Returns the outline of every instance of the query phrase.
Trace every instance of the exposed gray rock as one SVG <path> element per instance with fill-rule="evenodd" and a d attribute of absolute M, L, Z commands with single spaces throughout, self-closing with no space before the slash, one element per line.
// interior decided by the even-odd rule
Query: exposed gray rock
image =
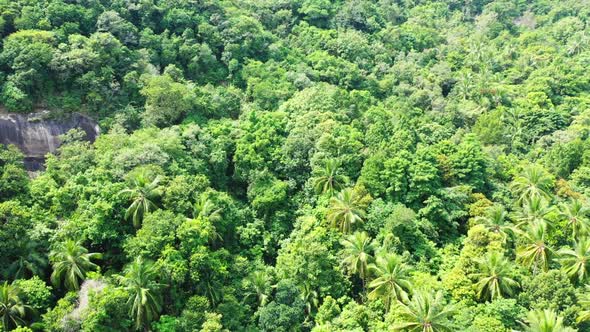
<path fill-rule="evenodd" d="M 63 318 L 62 322 L 62 326 L 64 331 L 69 332 L 80 331 L 80 326 L 85 317 L 84 317 L 87 313 L 88 306 L 91 292 L 95 294 L 102 292 L 107 285 L 104 281 L 98 280 L 94 280 L 90 279 L 83 282 L 80 288 L 78 295 L 78 299 L 77 306 L 68 314 Z"/>
<path fill-rule="evenodd" d="M 31 171 L 39 170 L 43 168 L 44 158 L 47 153 L 54 153 L 61 143 L 59 136 L 65 134 L 70 130 L 76 128 L 83 130 L 86 134 L 86 139 L 93 142 L 99 134 L 100 130 L 96 122 L 89 118 L 80 114 L 73 114 L 67 117 L 59 119 L 54 119 L 48 118 L 49 112 L 45 111 L 27 114 L 9 113 L 0 112 L 0 143 L 5 145 L 12 144 L 18 147 L 25 155 L 25 167 Z"/>

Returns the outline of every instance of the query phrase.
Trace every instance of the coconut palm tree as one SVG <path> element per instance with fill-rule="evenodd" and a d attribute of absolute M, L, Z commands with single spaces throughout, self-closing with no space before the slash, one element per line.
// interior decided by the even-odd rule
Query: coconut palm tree
<path fill-rule="evenodd" d="M 536 224 L 546 227 L 549 226 L 549 221 L 547 218 L 548 214 L 553 211 L 553 207 L 549 206 L 547 202 L 544 198 L 537 196 L 533 196 L 524 200 L 522 206 L 518 211 L 516 215 L 519 222 L 516 226 L 521 228 L 529 225 Z"/>
<path fill-rule="evenodd" d="M 248 299 L 252 296 L 256 296 L 258 306 L 263 306 L 267 303 L 270 293 L 272 287 L 271 280 L 270 276 L 264 271 L 253 271 L 246 279 L 247 287 L 250 291 L 246 295 L 244 299 Z"/>
<path fill-rule="evenodd" d="M 54 286 L 58 287 L 63 284 L 67 290 L 78 290 L 80 287 L 80 282 L 85 279 L 87 272 L 97 269 L 98 265 L 94 264 L 91 260 L 101 258 L 101 254 L 97 253 L 91 253 L 78 242 L 71 240 L 67 240 L 64 242 L 58 243 L 54 250 L 51 251 L 49 258 L 53 267 L 53 272 L 51 275 L 51 281 Z"/>
<path fill-rule="evenodd" d="M 523 169 L 521 173 L 515 177 L 510 187 L 517 197 L 517 202 L 521 203 L 528 199 L 535 197 L 541 197 L 547 199 L 551 198 L 551 191 L 553 184 L 553 180 L 549 173 L 544 170 L 540 165 L 532 164 Z"/>
<path fill-rule="evenodd" d="M 590 230 L 590 220 L 588 217 L 590 210 L 587 205 L 580 200 L 573 199 L 568 203 L 562 203 L 559 205 L 560 209 L 560 216 L 568 221 L 568 226 L 571 230 L 573 239 L 577 239 L 578 237 L 588 235 Z"/>
<path fill-rule="evenodd" d="M 150 322 L 157 318 L 162 308 L 162 300 L 159 292 L 163 285 L 156 282 L 158 272 L 153 263 L 145 260 L 141 257 L 137 257 L 133 262 L 126 266 L 123 275 L 115 275 L 116 279 L 123 288 L 128 292 L 129 296 L 127 303 L 130 307 L 130 315 L 134 318 L 136 330 L 148 330 Z"/>
<path fill-rule="evenodd" d="M 193 213 L 194 219 L 196 222 L 206 227 L 205 231 L 208 235 L 208 240 L 211 245 L 216 245 L 219 241 L 223 242 L 223 237 L 217 230 L 214 223 L 221 220 L 221 214 L 223 210 L 221 208 L 217 208 L 211 199 L 204 195 L 202 195 L 199 200 L 195 205 Z"/>
<path fill-rule="evenodd" d="M 498 204 L 492 206 L 487 209 L 485 216 L 476 218 L 476 222 L 477 221 L 481 223 L 489 230 L 493 232 L 501 235 L 504 241 L 506 241 L 508 234 L 512 232 L 513 226 L 508 219 L 508 213 L 503 206 Z"/>
<path fill-rule="evenodd" d="M 319 304 L 319 295 L 318 291 L 313 288 L 308 282 L 304 282 L 300 290 L 301 298 L 305 306 L 305 311 L 308 317 L 318 308 Z"/>
<path fill-rule="evenodd" d="M 555 311 L 546 309 L 544 310 L 538 310 L 530 311 L 527 315 L 526 324 L 522 324 L 524 329 L 523 332 L 574 332 L 578 330 L 565 326 L 563 321 L 563 317 L 558 316 Z"/>
<path fill-rule="evenodd" d="M 160 180 L 159 175 L 152 179 L 144 172 L 138 174 L 131 179 L 131 188 L 124 189 L 120 193 L 129 196 L 132 202 L 126 211 L 125 218 L 126 220 L 132 219 L 133 223 L 136 228 L 139 228 L 146 214 L 158 208 L 154 202 L 160 194 L 158 187 Z"/>
<path fill-rule="evenodd" d="M 453 90 L 454 92 L 464 100 L 468 99 L 470 97 L 475 86 L 472 72 L 468 71 L 461 71 L 461 72 Z"/>
<path fill-rule="evenodd" d="M 360 196 L 353 188 L 347 188 L 342 191 L 330 199 L 330 203 L 327 218 L 333 227 L 338 227 L 343 233 L 347 233 L 351 231 L 352 225 L 363 221 L 365 214 L 365 205 L 361 200 Z"/>
<path fill-rule="evenodd" d="M 9 331 L 18 326 L 25 325 L 26 323 L 24 319 L 28 312 L 32 312 L 32 308 L 22 302 L 19 289 L 5 281 L 0 287 L 0 330 Z"/>
<path fill-rule="evenodd" d="M 482 300 L 489 300 L 493 301 L 506 295 L 510 296 L 513 294 L 514 288 L 518 287 L 518 283 L 510 277 L 511 275 L 511 263 L 501 254 L 497 252 L 492 252 L 481 259 L 477 260 L 477 264 L 480 272 L 472 274 L 472 277 L 478 280 L 476 285 L 478 292 L 478 297 Z"/>
<path fill-rule="evenodd" d="M 562 266 L 563 271 L 569 276 L 574 283 L 580 284 L 586 281 L 590 272 L 590 238 L 584 237 L 575 242 L 573 249 L 567 248 L 563 248 L 558 251 L 560 258 L 559 260 Z"/>
<path fill-rule="evenodd" d="M 206 195 L 201 195 L 200 199 L 196 203 L 194 208 L 193 215 L 195 219 L 200 218 L 207 219 L 212 222 L 220 221 L 221 217 L 222 210 L 221 208 L 217 208 L 212 200 Z"/>
<path fill-rule="evenodd" d="M 519 260 L 525 264 L 528 268 L 532 268 L 535 273 L 540 269 L 544 271 L 547 271 L 549 264 L 553 257 L 553 251 L 549 246 L 546 239 L 546 229 L 540 225 L 530 225 L 525 232 L 519 232 L 523 235 L 524 244 L 517 249 L 517 256 Z"/>
<path fill-rule="evenodd" d="M 451 332 L 457 330 L 450 320 L 455 310 L 453 306 L 446 304 L 442 291 L 434 293 L 418 292 L 414 294 L 411 301 L 407 304 L 400 302 L 401 310 L 400 317 L 402 322 L 392 327 L 397 331 L 420 332 Z"/>
<path fill-rule="evenodd" d="M 356 232 L 341 240 L 341 243 L 344 247 L 342 251 L 343 259 L 343 264 L 351 274 L 358 274 L 361 279 L 364 289 L 364 283 L 368 275 L 368 265 L 372 259 L 371 254 L 373 247 L 371 243 L 371 239 L 366 232 Z"/>
<path fill-rule="evenodd" d="M 330 197 L 334 192 L 342 189 L 344 185 L 347 181 L 346 177 L 338 173 L 338 170 L 341 164 L 335 159 L 328 159 L 325 163 L 324 168 L 321 169 L 316 176 L 313 181 L 313 185 L 316 193 L 320 194 L 329 193 Z"/>
<path fill-rule="evenodd" d="M 21 279 L 36 275 L 37 275 L 42 277 L 48 264 L 46 256 L 39 252 L 39 244 L 34 241 L 29 240 L 25 241 L 20 241 L 18 245 L 20 248 L 20 255 L 7 267 L 6 274 L 14 279 Z"/>
<path fill-rule="evenodd" d="M 590 285 L 586 285 L 585 288 L 585 292 L 579 295 L 578 296 L 578 303 L 583 309 L 578 313 L 577 322 L 579 323 L 583 322 L 590 321 Z"/>
<path fill-rule="evenodd" d="M 386 253 L 377 257 L 375 263 L 369 265 L 369 269 L 375 277 L 367 286 L 372 290 L 369 294 L 369 299 L 382 299 L 387 311 L 394 300 L 407 300 L 411 287 L 409 275 L 410 271 L 410 267 L 404 263 L 401 257 L 392 253 Z"/>
<path fill-rule="evenodd" d="M 196 288 L 197 292 L 205 295 L 211 304 L 215 306 L 221 302 L 223 298 L 223 291 L 222 286 L 214 278 L 214 272 L 210 271 L 205 271 L 200 281 L 197 283 Z"/>

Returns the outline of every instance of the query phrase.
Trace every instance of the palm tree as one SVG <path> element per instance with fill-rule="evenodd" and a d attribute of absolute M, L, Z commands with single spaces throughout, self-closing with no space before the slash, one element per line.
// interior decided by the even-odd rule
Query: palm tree
<path fill-rule="evenodd" d="M 201 195 L 200 199 L 195 205 L 193 214 L 195 219 L 200 218 L 204 219 L 208 219 L 209 221 L 214 222 L 219 221 L 221 218 L 222 208 L 217 208 L 211 199 L 205 195 Z"/>
<path fill-rule="evenodd" d="M 362 222 L 365 214 L 364 209 L 366 205 L 362 203 L 361 198 L 355 190 L 351 188 L 347 188 L 342 191 L 330 199 L 329 211 L 327 217 L 328 221 L 335 227 L 337 226 L 343 233 L 347 233 L 351 231 L 352 225 L 358 222 Z"/>
<path fill-rule="evenodd" d="M 249 275 L 246 281 L 250 290 L 246 295 L 244 299 L 246 299 L 252 296 L 256 296 L 258 306 L 263 306 L 267 303 L 272 286 L 270 276 L 264 271 L 255 271 Z"/>
<path fill-rule="evenodd" d="M 120 193 L 128 195 L 133 201 L 126 211 L 125 219 L 129 220 L 131 218 L 135 227 L 139 228 L 144 217 L 148 213 L 157 208 L 154 201 L 160 194 L 158 187 L 161 178 L 157 175 L 154 179 L 150 179 L 145 172 L 142 172 L 133 177 L 131 181 L 132 183 L 132 188 L 128 188 L 121 191 Z"/>
<path fill-rule="evenodd" d="M 474 85 L 473 83 L 474 81 L 472 72 L 468 71 L 462 71 L 459 78 L 456 83 L 454 88 L 454 92 L 464 100 L 468 99 L 471 96 Z"/>
<path fill-rule="evenodd" d="M 212 305 L 214 306 L 221 302 L 223 298 L 223 290 L 221 286 L 214 278 L 214 272 L 210 271 L 205 271 L 202 276 L 201 280 L 197 283 L 196 288 L 197 292 L 204 294 Z"/>
<path fill-rule="evenodd" d="M 588 277 L 588 273 L 590 273 L 590 238 L 584 237 L 574 243 L 574 249 L 563 248 L 558 251 L 560 258 L 560 262 L 565 273 L 576 283 L 584 283 Z"/>
<path fill-rule="evenodd" d="M 313 311 L 318 308 L 319 302 L 319 294 L 308 282 L 304 282 L 300 290 L 301 292 L 301 298 L 305 305 L 305 310 L 308 316 L 307 319 L 311 315 Z"/>
<path fill-rule="evenodd" d="M 210 245 L 214 247 L 217 245 L 218 241 L 222 241 L 223 239 L 221 235 L 217 230 L 215 226 L 208 220 L 201 218 L 196 219 L 186 218 L 183 228 L 188 231 L 189 229 L 195 233 L 202 234 L 208 241 Z M 201 238 L 200 236 L 198 237 L 191 237 L 186 240 L 192 242 L 199 242 Z M 190 244 L 186 244 L 190 247 Z"/>
<path fill-rule="evenodd" d="M 27 241 L 20 241 L 18 245 L 20 248 L 20 255 L 7 267 L 6 274 L 14 279 L 21 279 L 36 275 L 43 276 L 48 263 L 45 255 L 39 253 L 38 243 L 34 241 L 29 240 Z"/>
<path fill-rule="evenodd" d="M 586 285 L 585 288 L 586 291 L 578 296 L 578 304 L 585 309 L 581 310 L 578 314 L 577 321 L 579 323 L 583 322 L 590 321 L 590 285 Z"/>
<path fill-rule="evenodd" d="M 78 290 L 80 286 L 80 282 L 85 279 L 87 272 L 98 268 L 98 266 L 90 261 L 93 259 L 97 259 L 102 256 L 98 253 L 91 253 L 79 243 L 72 240 L 66 240 L 65 242 L 59 243 L 49 256 L 51 262 L 53 266 L 53 272 L 51 275 L 51 280 L 54 286 L 58 287 L 63 283 L 67 290 Z"/>
<path fill-rule="evenodd" d="M 563 318 L 557 315 L 555 311 L 546 309 L 542 311 L 538 310 L 531 311 L 527 314 L 526 323 L 528 324 L 522 324 L 524 329 L 523 332 L 574 332 L 578 330 L 568 327 L 564 325 Z"/>
<path fill-rule="evenodd" d="M 372 257 L 370 253 L 374 249 L 371 243 L 371 239 L 366 232 L 356 232 L 340 241 L 343 246 L 342 254 L 344 258 L 342 263 L 345 265 L 350 273 L 358 274 L 363 284 L 363 289 L 368 272 L 368 265 Z"/>
<path fill-rule="evenodd" d="M 163 285 L 155 281 L 158 274 L 154 264 L 149 261 L 145 261 L 142 257 L 138 257 L 124 269 L 124 275 L 116 275 L 115 277 L 119 283 L 126 289 L 129 294 L 127 305 L 130 305 L 130 314 L 134 317 L 135 323 L 135 328 L 138 330 L 142 329 L 147 330 L 151 321 L 157 317 L 162 308 L 162 302 L 159 291 Z"/>
<path fill-rule="evenodd" d="M 400 317 L 403 321 L 392 328 L 397 331 L 420 332 L 451 332 L 457 330 L 450 320 L 451 316 L 455 311 L 454 307 L 445 303 L 443 292 L 439 291 L 435 293 L 430 293 L 418 292 L 413 296 L 411 301 L 407 304 L 400 302 L 401 310 Z"/>
<path fill-rule="evenodd" d="M 547 215 L 554 210 L 549 206 L 546 200 L 542 197 L 534 196 L 535 197 L 526 198 L 523 202 L 522 206 L 517 213 L 517 217 L 520 222 L 517 225 L 517 227 L 521 227 L 529 225 L 537 224 L 547 228 L 548 222 Z"/>
<path fill-rule="evenodd" d="M 1 321 L 0 330 L 9 331 L 13 329 L 14 327 L 27 324 L 24 320 L 27 312 L 33 311 L 31 307 L 23 303 L 20 297 L 20 290 L 6 281 L 0 287 L 0 317 Z"/>
<path fill-rule="evenodd" d="M 493 232 L 501 235 L 504 241 L 506 241 L 508 234 L 512 231 L 513 227 L 508 220 L 508 213 L 502 205 L 493 205 L 487 209 L 485 216 L 476 218 L 476 220 L 480 222 L 489 230 Z"/>
<path fill-rule="evenodd" d="M 518 197 L 517 202 L 522 203 L 526 198 L 541 197 L 548 199 L 551 197 L 551 189 L 553 184 L 553 180 L 549 174 L 540 166 L 535 164 L 531 164 L 523 169 L 522 173 L 515 177 L 511 185 L 511 188 Z"/>
<path fill-rule="evenodd" d="M 383 300 L 386 310 L 389 310 L 391 303 L 395 300 L 408 300 L 408 293 L 411 289 L 411 284 L 409 278 L 410 267 L 404 263 L 401 257 L 392 253 L 385 253 L 384 255 L 378 256 L 375 263 L 370 265 L 369 269 L 375 277 L 367 286 L 373 290 L 369 294 L 369 299 L 374 299 L 378 298 Z"/>
<path fill-rule="evenodd" d="M 517 249 L 517 256 L 528 268 L 532 267 L 535 273 L 540 267 L 543 271 L 547 271 L 550 262 L 553 256 L 553 251 L 548 245 L 546 239 L 546 228 L 539 225 L 530 225 L 526 231 L 521 233 L 524 239 L 524 245 L 523 245 Z"/>
<path fill-rule="evenodd" d="M 345 176 L 338 174 L 338 168 L 340 167 L 340 163 L 335 159 L 328 159 L 325 163 L 324 168 L 319 171 L 317 177 L 314 178 L 313 183 L 316 193 L 321 194 L 328 193 L 331 195 L 337 190 L 341 190 L 344 185 L 347 181 L 347 179 Z"/>
<path fill-rule="evenodd" d="M 588 218 L 588 214 L 590 210 L 581 200 L 572 199 L 568 204 L 562 203 L 560 205 L 560 216 L 568 221 L 568 225 L 571 229 L 573 238 L 576 239 L 580 236 L 584 235 L 588 235 L 590 228 L 590 219 Z"/>
<path fill-rule="evenodd" d="M 201 222 L 205 222 L 207 226 L 205 231 L 208 235 L 208 240 L 211 245 L 215 245 L 219 241 L 223 241 L 223 237 L 217 230 L 217 229 L 213 223 L 221 220 L 221 214 L 223 210 L 221 208 L 217 208 L 213 202 L 206 195 L 202 195 L 199 201 L 195 205 L 193 213 L 195 220 L 200 220 Z"/>
<path fill-rule="evenodd" d="M 474 274 L 471 276 L 479 280 L 476 285 L 478 292 L 478 297 L 483 300 L 489 300 L 493 301 L 498 298 L 501 298 L 505 295 L 512 295 L 515 287 L 518 287 L 518 283 L 510 277 L 511 273 L 511 263 L 501 254 L 497 252 L 491 252 L 482 259 L 476 261 L 480 272 Z"/>

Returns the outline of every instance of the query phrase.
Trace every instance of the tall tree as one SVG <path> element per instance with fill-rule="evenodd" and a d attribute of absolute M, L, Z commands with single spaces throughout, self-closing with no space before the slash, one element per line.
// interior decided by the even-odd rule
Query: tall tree
<path fill-rule="evenodd" d="M 39 252 L 39 244 L 32 240 L 28 240 L 25 242 L 22 241 L 17 245 L 21 248 L 19 256 L 7 267 L 6 274 L 14 279 L 20 279 L 36 275 L 43 276 L 46 268 L 48 264 L 46 255 Z"/>
<path fill-rule="evenodd" d="M 209 226 L 207 231 L 209 243 L 212 245 L 215 245 L 223 240 L 222 234 L 220 234 L 214 224 L 216 222 L 221 220 L 221 216 L 223 209 L 216 206 L 214 202 L 205 195 L 201 195 L 200 199 L 196 203 L 194 207 L 193 214 L 194 218 L 199 220 L 203 222 Z"/>
<path fill-rule="evenodd" d="M 340 164 L 336 159 L 327 159 L 324 166 L 313 179 L 313 183 L 316 193 L 321 194 L 328 193 L 331 195 L 336 191 L 341 190 L 346 182 L 347 182 L 347 178 L 343 175 L 339 174 L 339 170 Z"/>
<path fill-rule="evenodd" d="M 141 93 L 145 98 L 145 109 L 144 118 L 147 124 L 162 127 L 169 126 L 175 124 L 190 110 L 191 104 L 191 99 L 194 99 L 192 90 L 188 85 L 174 81 L 170 75 L 165 74 L 160 76 L 151 76 L 146 79 Z"/>
<path fill-rule="evenodd" d="M 517 197 L 517 202 L 522 203 L 527 199 L 535 197 L 541 197 L 547 199 L 549 199 L 551 195 L 551 191 L 553 184 L 553 179 L 540 165 L 532 164 L 525 167 L 521 173 L 515 177 L 510 187 Z"/>
<path fill-rule="evenodd" d="M 549 226 L 549 221 L 547 217 L 549 213 L 553 211 L 553 207 L 549 206 L 547 200 L 538 196 L 534 196 L 529 198 L 524 199 L 522 206 L 518 209 L 517 216 L 519 222 L 516 227 L 525 227 L 531 225 L 538 225 L 544 227 Z"/>
<path fill-rule="evenodd" d="M 497 204 L 488 208 L 485 215 L 477 218 L 477 221 L 481 222 L 487 229 L 495 233 L 502 235 L 502 238 L 506 241 L 508 234 L 512 232 L 513 226 L 508 219 L 508 213 L 502 205 Z"/>
<path fill-rule="evenodd" d="M 256 296 L 258 306 L 264 306 L 267 302 L 272 288 L 270 275 L 264 271 L 253 271 L 246 279 L 247 287 L 249 290 L 246 294 L 245 299 L 246 299 L 252 296 Z"/>
<path fill-rule="evenodd" d="M 327 218 L 333 227 L 337 227 L 344 233 L 348 233 L 352 230 L 352 225 L 362 222 L 365 215 L 365 205 L 362 201 L 362 197 L 352 188 L 347 188 L 342 191 L 330 199 L 330 205 L 329 205 Z"/>
<path fill-rule="evenodd" d="M 354 274 L 358 274 L 363 284 L 363 289 L 368 273 L 368 265 L 372 259 L 371 254 L 373 247 L 371 241 L 371 239 L 366 232 L 356 232 L 341 240 L 343 247 L 342 251 L 343 257 L 343 263 L 349 272 Z"/>
<path fill-rule="evenodd" d="M 478 280 L 476 285 L 478 292 L 478 297 L 483 300 L 490 300 L 492 301 L 507 295 L 509 296 L 513 294 L 514 288 L 518 287 L 518 282 L 511 278 L 511 263 L 501 254 L 497 252 L 492 252 L 487 254 L 484 258 L 477 260 L 478 267 L 480 272 L 475 273 L 471 276 Z"/>
<path fill-rule="evenodd" d="M 576 199 L 572 199 L 567 203 L 562 203 L 559 205 L 560 211 L 560 216 L 568 221 L 568 226 L 571 230 L 573 239 L 577 239 L 578 237 L 588 235 L 590 228 L 590 219 L 588 218 L 588 214 L 590 210 L 586 204 L 581 200 Z"/>
<path fill-rule="evenodd" d="M 386 253 L 377 257 L 375 263 L 370 265 L 369 269 L 375 277 L 367 286 L 372 290 L 369 294 L 369 298 L 374 299 L 382 299 L 386 309 L 389 310 L 390 305 L 396 300 L 407 300 L 411 287 L 410 279 L 409 275 L 410 271 L 410 267 L 404 263 L 402 258 L 398 255 L 391 253 Z"/>
<path fill-rule="evenodd" d="M 439 291 L 435 293 L 418 292 L 414 294 L 411 301 L 407 304 L 400 302 L 402 312 L 400 313 L 401 323 L 394 325 L 393 329 L 396 331 L 421 332 L 447 332 L 458 331 L 450 320 L 455 310 L 453 306 L 446 303 L 442 292 Z"/>
<path fill-rule="evenodd" d="M 135 175 L 131 180 L 131 188 L 124 189 L 120 193 L 128 195 L 132 201 L 132 203 L 126 211 L 125 217 L 127 220 L 132 219 L 133 223 L 136 228 L 139 228 L 145 215 L 151 211 L 156 209 L 157 207 L 154 201 L 160 194 L 158 187 L 160 181 L 160 177 L 150 178 L 144 171 Z"/>
<path fill-rule="evenodd" d="M 207 219 L 212 222 L 220 220 L 221 218 L 222 209 L 215 206 L 215 203 L 206 195 L 201 195 L 200 199 L 195 203 L 193 214 L 194 218 L 198 218 Z"/>
<path fill-rule="evenodd" d="M 125 267 L 124 274 L 115 276 L 120 285 L 124 287 L 129 294 L 127 304 L 130 305 L 130 313 L 135 322 L 135 327 L 138 331 L 142 329 L 148 330 L 151 322 L 157 318 L 162 308 L 162 300 L 160 294 L 160 290 L 163 285 L 156 282 L 158 272 L 154 264 L 150 261 L 146 261 L 141 257 L 137 257 L 133 262 Z"/>
<path fill-rule="evenodd" d="M 546 229 L 540 225 L 531 225 L 523 232 L 521 232 L 523 239 L 523 243 L 517 250 L 517 256 L 528 268 L 532 268 L 535 273 L 540 269 L 544 271 L 548 271 L 549 264 L 553 257 L 553 251 L 547 242 L 547 238 Z"/>
<path fill-rule="evenodd" d="M 94 264 L 91 260 L 101 258 L 101 254 L 97 253 L 91 253 L 78 242 L 71 240 L 65 240 L 67 241 L 58 243 L 54 250 L 51 251 L 49 257 L 53 267 L 53 272 L 51 275 L 51 281 L 54 286 L 58 287 L 63 284 L 67 290 L 78 290 L 80 287 L 80 282 L 85 279 L 87 272 L 97 269 L 98 265 Z"/>
<path fill-rule="evenodd" d="M 530 311 L 527 315 L 526 320 L 526 324 L 523 324 L 524 332 L 574 332 L 578 330 L 565 326 L 564 322 L 563 317 L 557 315 L 556 311 L 545 309 L 547 310 L 540 310 Z"/>
<path fill-rule="evenodd" d="M 578 314 L 577 321 L 578 323 L 590 321 L 590 285 L 585 285 L 585 291 L 578 296 L 578 303 L 583 309 Z"/>
<path fill-rule="evenodd" d="M 27 312 L 31 312 L 32 308 L 22 302 L 19 289 L 5 281 L 0 287 L 0 314 L 1 326 L 3 331 L 10 331 L 12 328 L 26 324 L 25 319 Z"/>
<path fill-rule="evenodd" d="M 309 282 L 304 282 L 300 289 L 300 295 L 302 300 L 305 305 L 305 311 L 307 315 L 307 320 L 311 316 L 314 311 L 318 308 L 320 299 L 319 292 L 315 289 L 313 287 Z"/>
<path fill-rule="evenodd" d="M 590 238 L 584 237 L 575 242 L 573 249 L 567 248 L 563 248 L 558 251 L 558 255 L 560 256 L 559 260 L 562 266 L 563 271 L 567 274 L 574 283 L 581 284 L 585 282 L 588 278 L 588 274 L 590 273 Z"/>

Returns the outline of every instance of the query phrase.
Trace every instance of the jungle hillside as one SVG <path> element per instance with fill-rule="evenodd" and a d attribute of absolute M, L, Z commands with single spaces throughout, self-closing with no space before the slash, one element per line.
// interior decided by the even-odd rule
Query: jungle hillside
<path fill-rule="evenodd" d="M 24 115 L 47 109 L 54 122 L 75 114 L 96 121 L 101 133 L 90 142 L 78 128 L 59 136 L 60 147 L 45 156 L 42 169 L 31 173 L 25 166 L 25 153 L 15 145 L 0 144 L 0 331 L 35 332 L 109 331 L 198 332 L 392 332 L 557 332 L 590 331 L 590 1 L 581 0 L 0 0 L 0 113 Z"/>

